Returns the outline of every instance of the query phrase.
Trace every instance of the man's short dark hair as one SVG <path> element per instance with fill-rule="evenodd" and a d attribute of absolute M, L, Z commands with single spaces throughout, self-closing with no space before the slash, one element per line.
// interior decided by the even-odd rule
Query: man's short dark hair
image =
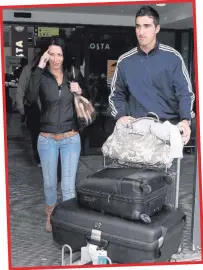
<path fill-rule="evenodd" d="M 150 6 L 144 5 L 146 6 L 143 6 L 137 11 L 136 16 L 136 20 L 138 16 L 139 17 L 148 16 L 153 18 L 153 21 L 155 26 L 159 25 L 159 18 L 160 20 L 159 14 L 155 9 Z"/>

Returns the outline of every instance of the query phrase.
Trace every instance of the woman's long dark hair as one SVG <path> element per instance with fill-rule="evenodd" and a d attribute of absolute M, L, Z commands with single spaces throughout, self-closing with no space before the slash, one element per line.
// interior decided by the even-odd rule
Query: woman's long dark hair
<path fill-rule="evenodd" d="M 64 59 L 63 64 L 63 68 L 65 72 L 66 69 L 69 73 L 71 70 L 72 62 L 72 58 L 69 52 L 68 51 L 67 46 L 65 40 L 58 36 L 52 36 L 49 41 L 43 44 L 40 49 L 41 49 L 39 53 L 34 57 L 32 65 L 32 71 L 35 70 L 39 62 L 41 57 L 48 48 L 51 45 L 55 45 L 61 47 L 63 54 Z"/>

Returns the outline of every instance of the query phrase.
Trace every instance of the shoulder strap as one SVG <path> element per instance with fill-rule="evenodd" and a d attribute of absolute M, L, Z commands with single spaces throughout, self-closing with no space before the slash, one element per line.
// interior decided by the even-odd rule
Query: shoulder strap
<path fill-rule="evenodd" d="M 76 79 L 75 70 L 74 66 L 72 66 L 72 74 L 74 79 Z"/>
<path fill-rule="evenodd" d="M 78 81 L 78 70 L 73 66 L 72 65 L 70 71 L 66 72 L 68 73 L 69 80 L 75 79 L 73 80 Z"/>

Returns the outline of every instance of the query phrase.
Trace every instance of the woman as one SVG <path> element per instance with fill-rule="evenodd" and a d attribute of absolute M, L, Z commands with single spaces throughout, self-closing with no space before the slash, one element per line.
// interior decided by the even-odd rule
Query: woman
<path fill-rule="evenodd" d="M 43 54 L 35 71 L 31 73 L 30 84 L 26 94 L 26 100 L 29 104 L 35 102 L 39 96 L 41 104 L 40 131 L 38 139 L 38 150 L 42 168 L 44 184 L 45 206 L 47 215 L 46 224 L 46 231 L 51 233 L 52 229 L 50 222 L 50 216 L 54 208 L 57 201 L 57 170 L 59 151 L 61 159 L 61 172 L 62 176 L 61 183 L 62 195 L 63 201 L 68 200 L 75 197 L 75 181 L 78 163 L 81 149 L 80 136 L 77 127 L 76 115 L 74 105 L 73 92 L 81 94 L 83 86 L 83 78 L 80 72 L 75 68 L 75 76 L 78 82 L 72 80 L 72 68 L 70 62 L 67 63 L 66 50 L 64 41 L 58 37 L 52 37 L 47 51 Z"/>

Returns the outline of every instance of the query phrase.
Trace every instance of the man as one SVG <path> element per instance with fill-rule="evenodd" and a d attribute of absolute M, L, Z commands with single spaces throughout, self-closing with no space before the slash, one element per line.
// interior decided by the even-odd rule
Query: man
<path fill-rule="evenodd" d="M 38 167 L 41 167 L 40 160 L 37 148 L 37 143 L 39 132 L 40 123 L 39 125 L 40 117 L 40 104 L 34 104 L 30 107 L 25 106 L 24 104 L 24 100 L 26 89 L 27 89 L 31 73 L 31 69 L 32 67 L 28 65 L 26 65 L 23 69 L 20 75 L 16 93 L 16 108 L 17 108 L 21 115 L 21 120 L 24 116 L 28 117 L 26 122 L 28 129 L 29 130 L 31 139 L 34 158 L 36 163 Z"/>
<path fill-rule="evenodd" d="M 136 34 L 138 42 L 138 46 L 130 51 L 122 55 L 118 60 L 111 87 L 111 93 L 109 97 L 109 101 L 112 111 L 111 113 L 115 119 L 120 121 L 126 125 L 130 119 L 146 116 L 148 112 L 155 112 L 163 122 L 167 120 L 173 124 L 177 124 L 183 133 L 183 140 L 185 145 L 189 142 L 191 132 L 190 125 L 191 120 L 194 115 L 192 111 L 194 99 L 190 79 L 182 57 L 176 50 L 168 46 L 158 43 L 156 36 L 160 30 L 159 15 L 156 10 L 149 6 L 144 6 L 136 13 Z"/>
<path fill-rule="evenodd" d="M 27 64 L 28 66 L 28 61 L 26 57 L 24 57 L 20 59 L 20 66 L 15 69 L 13 73 L 16 79 L 19 80 L 19 78 L 23 69 Z"/>

